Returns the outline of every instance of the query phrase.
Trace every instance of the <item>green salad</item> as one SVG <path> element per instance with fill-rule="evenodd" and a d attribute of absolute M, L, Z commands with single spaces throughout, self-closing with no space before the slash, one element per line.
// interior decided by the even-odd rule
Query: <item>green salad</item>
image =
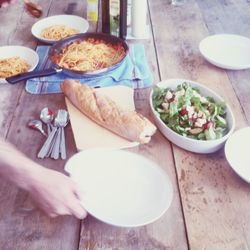
<path fill-rule="evenodd" d="M 189 83 L 185 82 L 177 86 L 176 91 L 169 88 L 162 89 L 164 88 L 154 87 L 152 99 L 154 108 L 158 113 L 162 121 L 172 130 L 183 136 L 199 140 L 214 140 L 223 137 L 228 131 L 228 125 L 226 119 L 226 106 L 224 102 L 217 102 L 211 97 L 205 97 L 201 95 L 199 89 L 190 85 Z"/>

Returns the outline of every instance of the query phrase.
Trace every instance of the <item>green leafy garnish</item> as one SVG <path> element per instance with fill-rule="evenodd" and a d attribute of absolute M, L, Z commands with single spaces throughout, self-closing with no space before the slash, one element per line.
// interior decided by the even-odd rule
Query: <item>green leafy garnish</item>
<path fill-rule="evenodd" d="M 167 88 L 154 87 L 152 98 L 154 108 L 158 113 L 160 118 L 166 125 L 177 133 L 183 136 L 199 140 L 214 140 L 223 137 L 228 131 L 228 125 L 226 119 L 226 106 L 224 102 L 217 102 L 211 97 L 205 97 L 200 94 L 200 90 L 196 87 L 192 87 L 189 83 L 185 82 L 181 84 L 174 90 Z"/>

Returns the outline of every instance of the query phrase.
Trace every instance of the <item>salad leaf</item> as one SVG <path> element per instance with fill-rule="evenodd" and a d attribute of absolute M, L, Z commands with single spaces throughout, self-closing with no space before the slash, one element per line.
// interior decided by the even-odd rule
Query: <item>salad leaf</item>
<path fill-rule="evenodd" d="M 158 113 L 162 121 L 171 129 L 183 136 L 199 140 L 212 140 L 220 138 L 226 134 L 228 130 L 228 125 L 226 119 L 226 104 L 223 102 L 217 102 L 211 97 L 202 96 L 199 88 L 193 87 L 187 82 L 183 82 L 182 84 L 178 85 L 176 89 L 172 90 L 169 88 L 154 87 L 152 98 L 154 108 Z"/>

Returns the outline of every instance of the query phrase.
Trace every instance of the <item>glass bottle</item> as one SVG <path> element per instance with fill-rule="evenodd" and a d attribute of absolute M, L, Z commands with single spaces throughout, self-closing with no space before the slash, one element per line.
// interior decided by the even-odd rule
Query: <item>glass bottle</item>
<path fill-rule="evenodd" d="M 87 0 L 87 19 L 88 21 L 97 22 L 98 20 L 98 0 Z"/>

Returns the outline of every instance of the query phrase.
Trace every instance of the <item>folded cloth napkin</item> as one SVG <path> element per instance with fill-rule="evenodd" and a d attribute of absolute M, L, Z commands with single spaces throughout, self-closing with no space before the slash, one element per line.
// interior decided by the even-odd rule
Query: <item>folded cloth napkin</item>
<path fill-rule="evenodd" d="M 80 78 L 76 78 L 69 76 L 62 72 L 58 73 L 54 75 L 36 78 L 31 79 L 26 82 L 26 91 L 33 94 L 38 94 L 61 93 L 60 84 L 63 80 L 68 79 L 76 79 L 93 87 L 97 86 L 102 87 L 118 85 L 124 85 L 133 88 L 143 88 L 151 86 L 153 81 L 153 78 L 151 73 L 146 59 L 144 45 L 140 44 L 134 44 L 129 47 L 129 53 L 124 60 L 120 66 L 113 70 L 94 77 L 94 76 L 88 77 L 83 76 Z M 45 69 L 51 67 L 51 63 L 48 57 L 49 46 L 37 46 L 37 52 L 40 58 L 39 63 L 36 69 L 37 70 Z"/>

